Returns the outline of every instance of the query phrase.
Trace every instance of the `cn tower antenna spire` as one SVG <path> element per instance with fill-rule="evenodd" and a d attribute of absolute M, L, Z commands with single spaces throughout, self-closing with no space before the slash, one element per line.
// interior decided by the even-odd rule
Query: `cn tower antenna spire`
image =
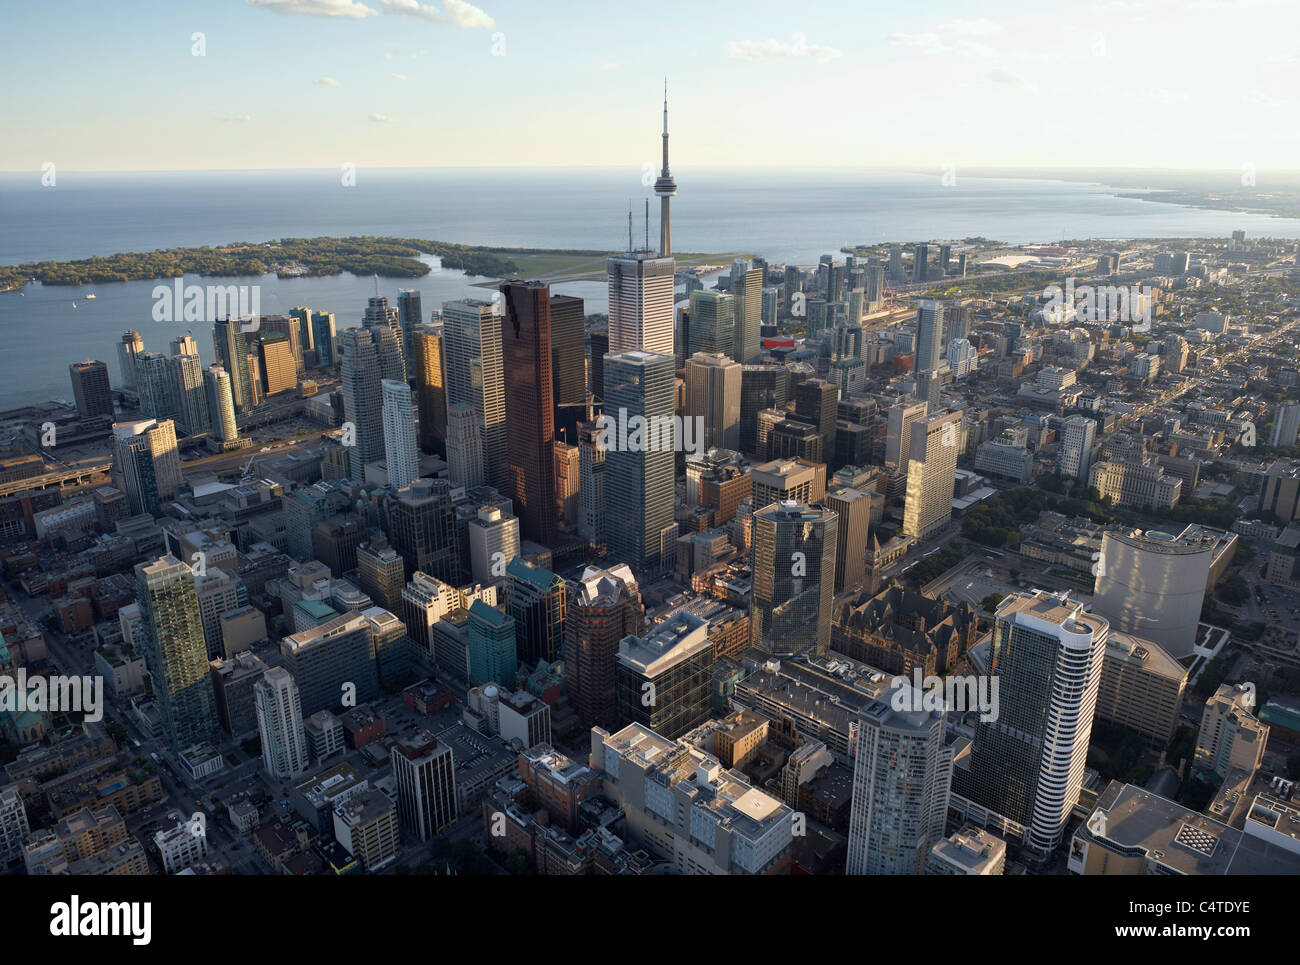
<path fill-rule="evenodd" d="M 661 223 L 660 256 L 667 257 L 671 255 L 671 237 L 669 199 L 676 194 L 676 186 L 670 172 L 669 163 L 669 150 L 667 80 L 665 76 L 664 83 L 664 95 L 661 173 L 654 186 L 655 193 L 661 200 Z"/>

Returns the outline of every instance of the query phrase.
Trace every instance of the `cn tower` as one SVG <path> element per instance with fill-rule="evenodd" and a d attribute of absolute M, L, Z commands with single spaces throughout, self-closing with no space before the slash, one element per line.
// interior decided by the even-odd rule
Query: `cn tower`
<path fill-rule="evenodd" d="M 676 185 L 670 173 L 669 164 L 669 149 L 667 87 L 665 77 L 662 146 L 662 168 L 659 176 L 654 185 L 654 191 L 661 201 L 661 219 L 660 256 L 667 257 L 671 255 L 670 200 L 676 193 Z"/>

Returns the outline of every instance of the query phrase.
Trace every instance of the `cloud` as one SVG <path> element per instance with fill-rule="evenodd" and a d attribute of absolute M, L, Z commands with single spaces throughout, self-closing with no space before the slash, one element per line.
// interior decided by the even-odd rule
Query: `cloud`
<path fill-rule="evenodd" d="M 326 76 L 320 78 L 314 82 L 317 85 L 325 87 L 337 88 L 342 86 L 341 82 L 331 77 Z"/>
<path fill-rule="evenodd" d="M 776 61 L 803 58 L 811 58 L 820 63 L 826 63 L 842 56 L 842 51 L 826 45 L 808 44 L 803 34 L 795 33 L 789 43 L 771 39 L 764 41 L 730 41 L 727 45 L 728 56 L 733 59 L 739 59 L 753 61 Z"/>
<path fill-rule="evenodd" d="M 252 115 L 247 113 L 221 118 L 222 121 L 226 123 L 245 123 L 252 122 L 254 119 Z"/>
<path fill-rule="evenodd" d="M 1002 29 L 1000 25 L 990 20 L 981 18 L 973 20 L 958 19 L 942 25 L 939 29 L 966 36 L 985 36 L 998 32 Z"/>
<path fill-rule="evenodd" d="M 369 116 L 370 121 L 378 123 L 388 123 L 393 122 L 394 119 L 387 115 L 376 113 L 371 113 Z"/>
<path fill-rule="evenodd" d="M 393 79 L 404 82 L 408 80 L 408 76 L 403 74 L 397 73 L 393 73 L 388 75 Z"/>
<path fill-rule="evenodd" d="M 1016 86 L 1023 86 L 1025 83 L 1023 79 L 1014 73 L 998 68 L 994 68 L 986 73 L 986 78 L 992 82 L 1000 84 Z"/>
<path fill-rule="evenodd" d="M 465 0 L 443 0 L 441 8 L 432 4 L 422 4 L 415 0 L 377 0 L 380 6 L 386 14 L 404 16 L 436 23 L 443 23 L 465 28 L 476 28 L 489 29 L 495 26 L 494 19 L 481 9 Z"/>
<path fill-rule="evenodd" d="M 997 55 L 996 50 L 971 38 L 986 37 L 1002 30 L 1001 25 L 986 19 L 965 20 L 957 19 L 940 25 L 933 31 L 912 34 L 894 33 L 887 36 L 887 42 L 891 45 L 915 48 L 925 55 L 948 55 L 959 54 L 984 59 L 994 59 Z"/>
<path fill-rule="evenodd" d="M 297 15 L 359 19 L 378 14 L 376 10 L 356 0 L 244 0 L 248 6 L 262 7 L 284 15 Z"/>

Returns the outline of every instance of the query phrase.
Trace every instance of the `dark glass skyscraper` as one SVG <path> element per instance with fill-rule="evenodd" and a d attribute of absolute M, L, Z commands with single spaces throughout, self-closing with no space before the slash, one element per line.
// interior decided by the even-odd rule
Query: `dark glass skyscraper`
<path fill-rule="evenodd" d="M 85 418 L 100 416 L 113 417 L 114 408 L 107 367 L 104 362 L 89 360 L 73 363 L 69 366 L 75 401 L 79 415 Z M 169 413 L 160 413 L 165 418 Z"/>
<path fill-rule="evenodd" d="M 548 546 L 555 541 L 554 450 L 554 411 L 552 373 L 550 299 L 549 286 L 541 282 L 515 280 L 501 284 L 505 312 L 502 321 L 502 343 L 510 485 L 506 493 L 513 499 L 523 537 Z"/>
<path fill-rule="evenodd" d="M 571 444 L 578 444 L 578 423 L 585 418 L 583 405 L 586 395 L 584 312 L 584 301 L 580 298 L 564 295 L 553 295 L 550 300 L 551 354 L 555 437 Z"/>

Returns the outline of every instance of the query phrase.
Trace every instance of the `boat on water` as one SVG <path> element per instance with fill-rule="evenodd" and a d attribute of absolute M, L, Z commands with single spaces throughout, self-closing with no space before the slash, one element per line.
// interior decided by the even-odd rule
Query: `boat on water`
<path fill-rule="evenodd" d="M 89 293 L 84 296 L 85 299 L 95 299 L 97 296 L 93 293 Z"/>

